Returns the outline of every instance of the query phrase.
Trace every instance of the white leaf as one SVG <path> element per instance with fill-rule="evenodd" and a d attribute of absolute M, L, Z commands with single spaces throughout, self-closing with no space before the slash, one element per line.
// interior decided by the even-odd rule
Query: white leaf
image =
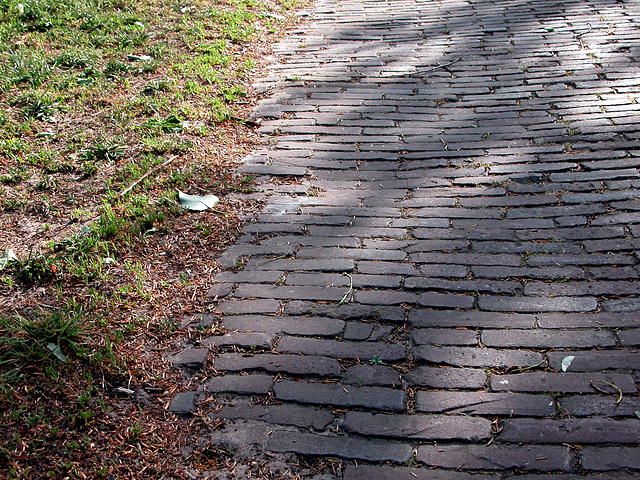
<path fill-rule="evenodd" d="M 0 257 L 0 270 L 6 268 L 9 263 L 13 261 L 17 261 L 19 259 L 18 258 L 13 250 L 9 249 L 8 248 Z"/>
<path fill-rule="evenodd" d="M 568 356 L 564 358 L 561 363 L 561 367 L 563 372 L 566 372 L 567 370 L 570 366 L 575 357 L 576 356 Z"/>
<path fill-rule="evenodd" d="M 186 194 L 178 190 L 178 198 L 180 203 L 185 209 L 195 211 L 202 211 L 207 209 L 212 208 L 218 204 L 220 200 L 217 196 L 213 195 L 198 196 Z"/>

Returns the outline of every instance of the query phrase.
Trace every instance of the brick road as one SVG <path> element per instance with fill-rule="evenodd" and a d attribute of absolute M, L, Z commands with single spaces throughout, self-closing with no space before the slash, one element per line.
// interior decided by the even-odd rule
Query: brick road
<path fill-rule="evenodd" d="M 172 409 L 185 412 L 212 395 L 226 426 L 212 432 L 208 441 L 242 451 L 284 456 L 289 466 L 272 472 L 272 478 L 290 478 L 287 468 L 296 473 L 295 455 L 320 457 L 333 465 L 320 476 L 300 466 L 307 479 L 517 479 L 640 478 L 640 258 L 636 251 L 640 243 L 640 3 L 632 1 L 462 0 L 319 0 L 310 7 L 308 22 L 276 46 L 277 62 L 259 87 L 271 90 L 255 111 L 270 144 L 247 158 L 241 172 L 257 176 L 266 208 L 244 228 L 245 235 L 219 258 L 224 268 L 209 296 L 217 313 L 201 318 L 208 325 L 217 322 L 219 333 L 179 355 L 176 364 L 199 367 L 207 356 L 215 372 L 196 391 L 178 396 Z M 253 479 L 248 455 L 234 475 Z"/>

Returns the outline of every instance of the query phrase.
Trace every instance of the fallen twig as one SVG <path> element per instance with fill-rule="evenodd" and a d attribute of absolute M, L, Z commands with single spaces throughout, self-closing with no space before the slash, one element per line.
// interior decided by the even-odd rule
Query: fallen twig
<path fill-rule="evenodd" d="M 120 194 L 121 197 L 125 195 L 146 178 L 152 174 L 156 172 L 170 163 L 178 156 L 174 155 L 161 164 L 152 169 L 148 171 L 137 180 L 130 185 L 124 190 Z"/>
<path fill-rule="evenodd" d="M 611 393 L 596 386 L 594 382 L 601 382 L 617 390 L 618 396 L 617 401 L 616 399 L 615 404 L 619 404 L 622 400 L 623 394 L 622 390 L 614 384 L 604 380 L 600 379 L 596 380 L 590 381 L 590 385 L 596 390 L 602 393 L 608 394 Z"/>
<path fill-rule="evenodd" d="M 577 38 L 579 38 L 591 32 L 592 30 L 592 26 L 589 22 L 588 25 L 588 30 L 579 34 L 576 35 Z"/>
<path fill-rule="evenodd" d="M 416 72 L 411 73 L 411 75 L 416 75 L 420 74 L 429 73 L 438 69 L 447 67 L 456 63 L 461 60 L 461 57 L 459 57 L 454 60 L 445 64 L 439 64 L 436 66 L 421 70 L 417 70 Z"/>
<path fill-rule="evenodd" d="M 349 303 L 349 297 L 352 295 L 353 291 L 353 280 L 352 276 L 348 273 L 344 271 L 343 275 L 348 276 L 350 281 L 349 289 L 338 303 L 338 305 Z"/>

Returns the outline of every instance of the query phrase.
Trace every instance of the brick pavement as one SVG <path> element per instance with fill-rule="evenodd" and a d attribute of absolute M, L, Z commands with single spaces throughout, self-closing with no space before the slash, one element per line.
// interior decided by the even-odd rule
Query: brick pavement
<path fill-rule="evenodd" d="M 220 332 L 185 351 L 175 362 L 192 370 L 209 362 L 215 372 L 193 393 L 180 395 L 172 408 L 183 414 L 211 395 L 226 426 L 212 432 L 208 441 L 267 459 L 283 453 L 291 471 L 319 479 L 517 479 L 640 478 L 640 268 L 637 248 L 640 243 L 640 4 L 629 0 L 508 0 L 504 1 L 416 0 L 319 0 L 311 5 L 309 22 L 276 45 L 276 63 L 257 87 L 272 90 L 255 111 L 270 144 L 248 157 L 240 171 L 256 175 L 266 207 L 245 229 L 246 234 L 220 257 L 224 270 L 208 296 L 215 312 L 200 319 Z M 300 466 L 290 454 L 335 459 L 322 477 Z M 249 479 L 246 466 L 228 477 Z M 270 478 L 291 478 L 278 469 Z"/>

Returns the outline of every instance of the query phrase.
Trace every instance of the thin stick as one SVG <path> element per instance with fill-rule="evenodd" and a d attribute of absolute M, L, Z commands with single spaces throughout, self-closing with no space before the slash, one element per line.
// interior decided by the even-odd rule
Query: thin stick
<path fill-rule="evenodd" d="M 439 65 L 429 68 L 421 70 L 417 70 L 416 72 L 411 73 L 411 75 L 415 75 L 420 74 L 429 73 L 438 69 L 447 67 L 456 63 L 461 60 L 461 57 L 458 57 L 458 58 L 448 63 Z"/>
<path fill-rule="evenodd" d="M 579 34 L 576 35 L 577 38 L 580 38 L 585 35 L 591 32 L 592 30 L 592 26 L 589 22 L 588 25 L 588 30 Z"/>
<path fill-rule="evenodd" d="M 156 172 L 170 163 L 178 156 L 174 155 L 160 165 L 148 171 L 137 180 L 124 190 L 120 194 L 121 197 L 125 195 L 138 184 L 144 180 L 148 176 Z"/>
<path fill-rule="evenodd" d="M 595 382 L 601 382 L 617 390 L 618 394 L 618 397 L 614 404 L 619 404 L 621 401 L 623 397 L 623 393 L 621 389 L 614 384 L 604 380 L 600 379 L 589 382 L 594 389 L 603 393 L 610 393 L 600 388 L 595 385 Z"/>
<path fill-rule="evenodd" d="M 350 296 L 353 292 L 353 280 L 352 276 L 348 273 L 344 271 L 343 275 L 348 276 L 350 281 L 349 289 L 338 303 L 338 305 L 349 303 L 349 298 Z"/>

